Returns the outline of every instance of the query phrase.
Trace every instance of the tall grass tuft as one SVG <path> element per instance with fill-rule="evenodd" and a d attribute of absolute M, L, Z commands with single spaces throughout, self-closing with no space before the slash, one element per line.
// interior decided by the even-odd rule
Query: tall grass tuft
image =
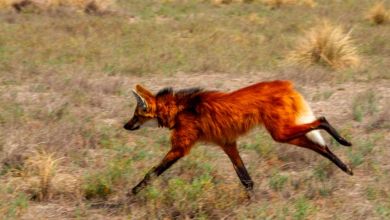
<path fill-rule="evenodd" d="M 213 5 L 217 5 L 218 7 L 218 5 L 229 4 L 233 2 L 232 0 L 213 0 L 211 1 Z"/>
<path fill-rule="evenodd" d="M 272 9 L 277 8 L 279 8 L 285 5 L 290 5 L 296 3 L 296 1 L 294 0 L 263 0 L 263 3 L 268 6 L 272 8 Z"/>
<path fill-rule="evenodd" d="M 14 0 L 0 0 L 0 9 L 7 9 L 13 6 L 11 5 L 16 1 Z"/>
<path fill-rule="evenodd" d="M 33 156 L 27 159 L 26 165 L 28 172 L 34 173 L 38 176 L 39 180 L 39 191 L 37 197 L 38 200 L 45 200 L 50 198 L 51 189 L 52 185 L 52 180 L 56 173 L 58 161 L 62 158 L 55 159 L 53 153 L 48 153 L 44 151 L 36 151 Z"/>
<path fill-rule="evenodd" d="M 346 33 L 340 26 L 335 26 L 326 21 L 322 21 L 320 24 L 307 31 L 303 37 L 299 39 L 296 47 L 287 57 L 288 62 L 299 64 L 307 67 L 314 64 L 319 64 L 328 66 L 334 69 L 341 69 L 349 67 L 355 67 L 360 63 L 360 59 L 357 53 L 357 49 L 353 44 L 353 42 L 350 36 L 350 32 Z"/>
<path fill-rule="evenodd" d="M 389 21 L 390 17 L 389 13 L 386 9 L 384 3 L 385 2 L 378 2 L 372 6 L 369 10 L 366 17 L 369 20 L 373 23 L 378 25 L 383 24 Z"/>
<path fill-rule="evenodd" d="M 25 10 L 23 9 L 29 7 L 33 7 L 40 11 L 55 11 L 60 9 L 67 8 L 72 9 L 76 11 L 82 11 L 89 14 L 98 14 L 98 15 L 107 13 L 112 12 L 116 4 L 116 0 L 0 0 L 0 8 L 13 8 L 19 12 Z"/>
<path fill-rule="evenodd" d="M 317 6 L 317 4 L 315 0 L 301 0 L 300 3 L 301 4 L 305 6 L 307 6 L 311 8 L 313 8 Z"/>

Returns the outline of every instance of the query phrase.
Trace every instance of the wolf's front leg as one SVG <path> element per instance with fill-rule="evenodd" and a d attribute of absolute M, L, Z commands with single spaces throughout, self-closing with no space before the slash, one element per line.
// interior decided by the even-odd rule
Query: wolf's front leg
<path fill-rule="evenodd" d="M 233 166 L 242 184 L 248 192 L 252 192 L 253 188 L 253 182 L 240 156 L 238 151 L 236 142 L 232 142 L 234 143 L 227 143 L 223 145 L 221 145 L 224 151 L 228 156 L 233 164 Z"/>
<path fill-rule="evenodd" d="M 184 152 L 180 149 L 171 149 L 167 154 L 162 161 L 158 166 L 154 167 L 145 175 L 144 179 L 140 182 L 134 187 L 132 189 L 132 194 L 136 194 L 144 188 L 152 181 L 154 177 L 156 177 L 160 175 L 166 170 L 170 167 L 182 157 L 184 156 Z"/>
<path fill-rule="evenodd" d="M 135 186 L 132 190 L 132 194 L 136 194 L 146 186 L 153 180 L 153 177 L 159 176 L 181 158 L 188 154 L 191 148 L 198 139 L 198 130 L 190 124 L 186 124 L 186 126 L 181 126 L 179 123 L 172 132 L 171 141 L 172 147 L 170 151 L 166 155 L 159 165 L 153 168 L 147 173 L 142 181 Z"/>

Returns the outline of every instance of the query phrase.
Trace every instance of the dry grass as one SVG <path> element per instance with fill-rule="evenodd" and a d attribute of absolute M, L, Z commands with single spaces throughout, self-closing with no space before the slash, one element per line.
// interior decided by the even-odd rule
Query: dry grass
<path fill-rule="evenodd" d="M 390 26 L 374 27 L 358 17 L 365 11 L 369 1 L 318 1 L 318 7 L 308 9 L 298 4 L 271 10 L 260 0 L 247 4 L 237 1 L 217 7 L 204 0 L 136 0 L 130 1 L 118 1 L 119 8 L 132 16 L 87 16 L 72 9 L 71 17 L 61 12 L 37 13 L 27 6 L 21 13 L 0 12 L 0 121 L 0 218 L 13 219 L 335 219 L 387 219 L 390 214 L 389 193 L 389 152 L 386 147 L 389 139 L 388 106 L 388 83 Z M 250 202 L 246 197 L 229 159 L 218 147 L 200 143 L 192 151 L 137 196 L 128 201 L 125 195 L 145 174 L 151 167 L 157 164 L 169 149 L 169 129 L 144 128 L 134 132 L 122 130 L 123 123 L 130 117 L 135 104 L 130 92 L 134 84 L 141 83 L 155 92 L 166 86 L 185 88 L 194 86 L 229 91 L 263 80 L 276 78 L 293 80 L 311 104 L 316 115 L 325 115 L 334 126 L 355 145 L 349 149 L 338 147 L 337 143 L 329 141 L 331 149 L 346 163 L 354 166 L 355 177 L 347 176 L 324 158 L 307 150 L 276 143 L 263 130 L 258 129 L 239 140 L 240 153 L 255 183 L 254 197 Z M 299 67 L 284 66 L 284 52 L 295 44 L 296 36 L 324 13 L 330 18 L 342 18 L 343 26 L 354 27 L 353 35 L 359 44 L 359 50 L 366 63 L 361 68 L 335 72 L 329 68 L 317 65 L 301 71 Z M 365 113 L 362 122 L 353 120 L 355 97 L 371 87 L 375 102 L 366 101 L 358 106 L 373 105 L 378 111 Z M 349 75 L 342 81 L 332 76 Z"/>
<path fill-rule="evenodd" d="M 17 193 L 22 193 L 34 200 L 39 201 L 47 201 L 56 198 L 61 198 L 78 199 L 82 196 L 80 179 L 74 171 L 72 174 L 67 173 L 65 169 L 59 167 L 59 163 L 63 158 L 56 158 L 54 154 L 43 151 L 35 151 L 26 159 L 22 168 L 20 169 L 12 169 L 7 172 L 8 180 L 4 185 L 12 186 Z"/>
<path fill-rule="evenodd" d="M 28 176 L 32 176 L 34 181 L 36 176 L 39 181 L 38 187 L 37 198 L 40 201 L 49 199 L 51 196 L 52 181 L 56 174 L 58 162 L 59 162 L 60 158 L 55 159 L 54 154 L 52 153 L 48 153 L 44 151 L 36 151 L 31 157 L 27 159 L 25 166 L 26 170 Z"/>
<path fill-rule="evenodd" d="M 262 0 L 262 3 L 268 6 L 272 9 L 283 7 L 285 6 L 300 5 L 306 6 L 312 8 L 316 6 L 318 4 L 314 1 L 316 0 Z"/>
<path fill-rule="evenodd" d="M 211 3 L 216 6 L 227 5 L 234 3 L 250 3 L 254 1 L 252 0 L 211 0 Z"/>
<path fill-rule="evenodd" d="M 378 98 L 375 93 L 372 89 L 371 89 L 364 92 L 357 94 L 353 101 L 352 105 L 353 111 L 352 110 L 353 115 L 353 119 L 357 121 L 362 122 L 364 118 L 368 115 L 374 115 L 378 110 Z"/>
<path fill-rule="evenodd" d="M 390 100 L 389 98 L 384 102 L 386 103 L 384 107 L 383 106 L 383 111 L 375 115 L 377 116 L 368 124 L 367 129 L 368 131 L 372 131 L 376 129 L 380 129 L 382 128 L 389 129 L 390 131 L 390 111 L 387 110 L 390 108 Z"/>
<path fill-rule="evenodd" d="M 346 33 L 340 26 L 335 26 L 324 20 L 323 22 L 306 32 L 306 34 L 298 40 L 296 48 L 288 55 L 288 61 L 302 65 L 307 66 L 318 64 L 329 66 L 334 69 L 340 69 L 359 66 L 360 58 L 357 52 L 357 49 L 354 45 L 353 41 L 350 36 L 351 32 Z"/>
<path fill-rule="evenodd" d="M 253 13 L 249 14 L 246 18 L 246 20 L 255 25 L 263 25 L 267 23 L 267 19 L 265 17 L 261 17 L 256 13 Z"/>
<path fill-rule="evenodd" d="M 279 8 L 283 6 L 295 4 L 297 2 L 294 0 L 264 0 L 263 3 L 268 6 L 272 8 Z"/>
<path fill-rule="evenodd" d="M 302 5 L 310 7 L 314 7 L 318 4 L 313 0 L 211 0 L 212 4 L 215 5 L 226 5 L 234 3 L 238 3 L 245 4 L 261 2 L 262 4 L 266 5 L 272 9 L 279 8 L 284 6 L 295 5 Z"/>
<path fill-rule="evenodd" d="M 307 6 L 311 8 L 313 8 L 317 6 L 317 2 L 314 0 L 301 0 L 300 3 L 301 4 L 305 6 Z"/>
<path fill-rule="evenodd" d="M 6 9 L 12 7 L 12 4 L 15 3 L 15 0 L 1 0 L 0 3 L 0 9 Z"/>
<path fill-rule="evenodd" d="M 82 11 L 86 13 L 93 14 L 103 14 L 112 12 L 116 6 L 116 0 L 0 0 L 0 8 L 7 9 L 12 8 L 19 12 L 20 12 L 28 8 L 32 8 L 38 11 L 52 11 L 68 8 L 72 10 L 78 11 Z"/>
<path fill-rule="evenodd" d="M 378 2 L 372 6 L 367 14 L 366 18 L 372 22 L 372 23 L 380 25 L 388 22 L 390 18 L 390 15 L 388 11 L 385 6 L 384 2 Z"/>

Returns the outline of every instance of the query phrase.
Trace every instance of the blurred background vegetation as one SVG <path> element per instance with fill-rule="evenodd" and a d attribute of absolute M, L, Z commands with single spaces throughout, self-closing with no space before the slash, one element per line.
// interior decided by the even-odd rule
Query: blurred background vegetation
<path fill-rule="evenodd" d="M 390 46 L 389 1 L 360 0 L 146 0 L 0 0 L 0 215 L 7 219 L 65 219 L 69 218 L 92 219 L 300 219 L 390 219 L 390 164 L 389 160 Z M 330 146 L 343 160 L 354 168 L 355 177 L 348 177 L 325 159 L 316 154 L 303 149 L 275 143 L 263 129 L 256 129 L 239 141 L 240 150 L 255 184 L 255 197 L 251 200 L 247 199 L 229 160 L 218 147 L 202 143 L 195 147 L 189 156 L 180 161 L 137 197 L 129 199 L 124 195 L 169 150 L 169 130 L 146 128 L 130 133 L 122 129 L 123 123 L 130 118 L 135 104 L 129 92 L 135 84 L 141 83 L 155 92 L 166 86 L 181 88 L 199 86 L 209 89 L 230 91 L 259 81 L 277 79 L 291 79 L 312 104 L 316 115 L 324 115 L 355 145 L 348 150 L 329 139 Z"/>

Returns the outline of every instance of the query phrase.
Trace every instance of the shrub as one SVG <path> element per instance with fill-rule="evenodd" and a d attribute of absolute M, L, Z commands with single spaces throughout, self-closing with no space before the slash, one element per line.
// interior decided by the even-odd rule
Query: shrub
<path fill-rule="evenodd" d="M 389 21 L 389 14 L 387 11 L 383 2 L 378 2 L 370 8 L 367 14 L 366 18 L 372 22 L 373 23 L 378 25 L 383 24 Z"/>
<path fill-rule="evenodd" d="M 61 158 L 55 159 L 53 153 L 48 153 L 44 151 L 36 151 L 34 155 L 27 159 L 25 168 L 27 166 L 26 172 L 30 175 L 34 175 L 38 177 L 39 181 L 38 187 L 38 191 L 36 196 L 38 200 L 45 200 L 50 198 L 52 185 L 52 180 L 56 173 L 58 162 Z"/>
<path fill-rule="evenodd" d="M 279 8 L 285 5 L 292 4 L 295 2 L 292 0 L 265 0 L 262 2 L 272 8 Z"/>
<path fill-rule="evenodd" d="M 114 8 L 115 4 L 115 0 L 0 0 L 0 8 L 13 8 L 17 11 L 20 12 L 27 7 L 33 7 L 39 11 L 44 11 L 57 10 L 63 8 L 69 8 L 75 10 L 79 10 L 89 14 L 102 14 L 110 12 Z"/>
<path fill-rule="evenodd" d="M 329 66 L 334 69 L 340 69 L 348 67 L 354 67 L 358 65 L 360 60 L 355 47 L 350 36 L 350 32 L 346 33 L 343 30 L 340 26 L 335 26 L 324 20 L 322 23 L 314 27 L 308 31 L 306 33 L 301 39 L 299 39 L 296 47 L 288 56 L 288 61 L 294 63 L 301 65 L 308 66 L 315 64 L 319 64 Z"/>

